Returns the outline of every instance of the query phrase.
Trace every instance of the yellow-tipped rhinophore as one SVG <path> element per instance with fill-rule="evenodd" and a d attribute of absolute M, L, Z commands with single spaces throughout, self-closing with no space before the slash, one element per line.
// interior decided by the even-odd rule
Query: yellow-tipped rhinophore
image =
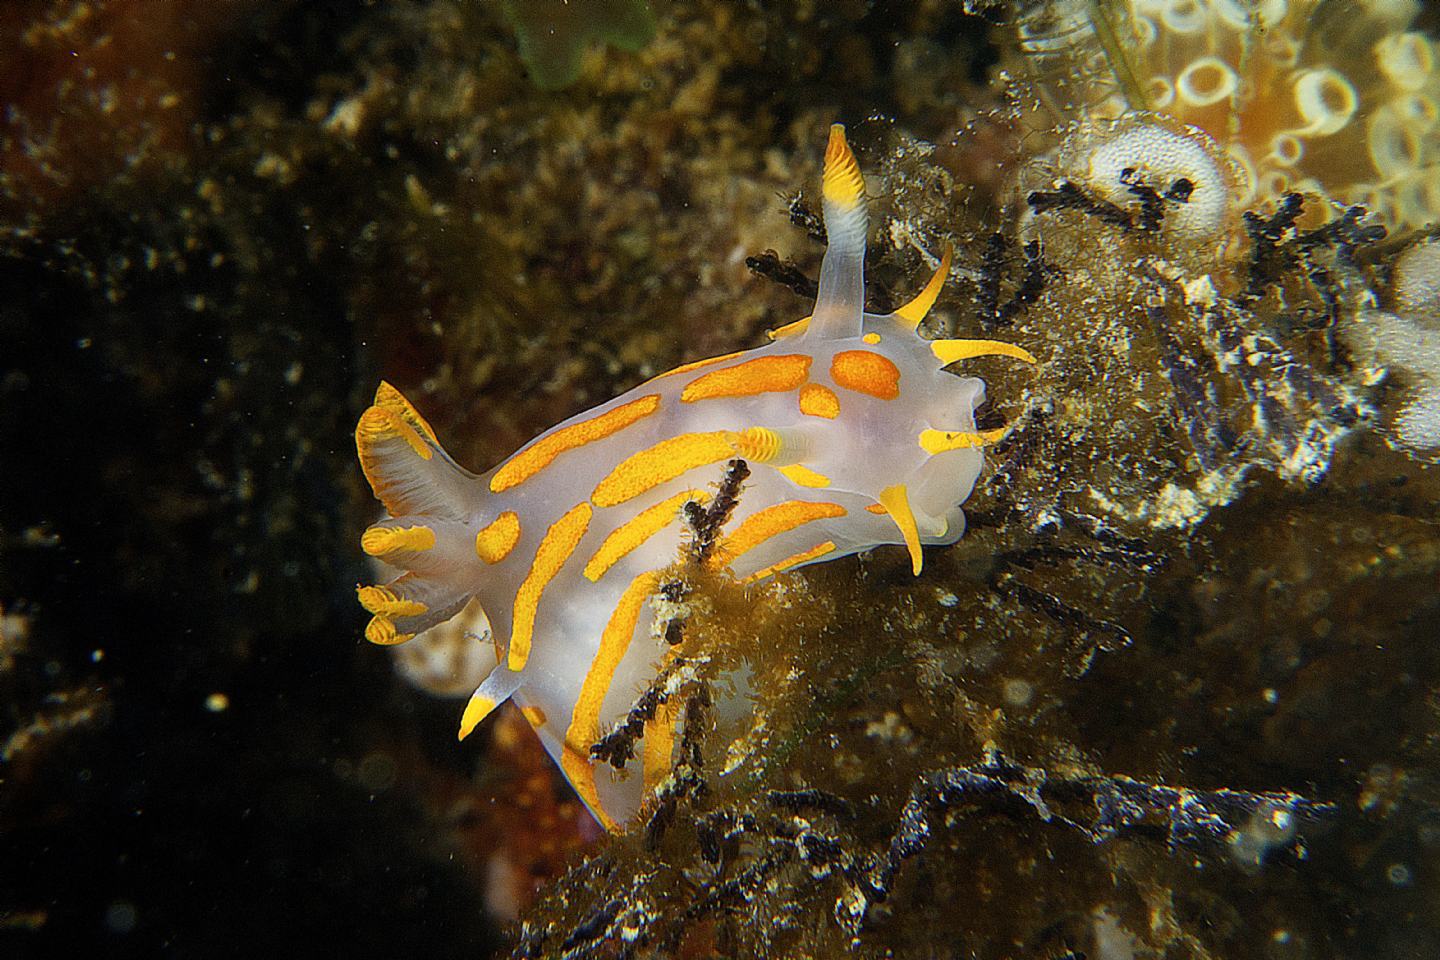
<path fill-rule="evenodd" d="M 836 123 L 831 126 L 829 139 L 825 156 L 822 188 L 824 200 L 845 209 L 852 208 L 864 200 L 864 183 L 857 161 L 846 140 L 844 125 Z"/>

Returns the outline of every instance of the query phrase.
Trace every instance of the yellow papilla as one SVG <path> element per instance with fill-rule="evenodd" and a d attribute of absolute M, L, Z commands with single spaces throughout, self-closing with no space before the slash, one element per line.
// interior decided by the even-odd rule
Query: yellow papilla
<path fill-rule="evenodd" d="M 931 351 L 941 363 L 946 365 L 962 360 L 985 356 L 1006 356 L 1032 364 L 1036 363 L 1035 357 L 1023 348 L 1001 341 L 978 339 L 947 339 L 931 341 Z"/>
<path fill-rule="evenodd" d="M 373 405 L 386 409 L 397 415 L 437 446 L 439 446 L 435 433 L 428 423 L 399 391 L 387 382 L 383 381 L 378 386 Z"/>
<path fill-rule="evenodd" d="M 424 603 L 400 597 L 388 586 L 358 586 L 357 597 L 362 606 L 370 613 L 391 618 L 417 616 L 423 615 L 429 609 Z"/>
<path fill-rule="evenodd" d="M 478 725 L 496 708 L 497 704 L 491 697 L 482 694 L 477 690 L 471 697 L 464 710 L 458 732 L 457 739 L 462 741 L 468 737 Z"/>
<path fill-rule="evenodd" d="M 965 431 L 944 431 L 929 429 L 922 431 L 918 439 L 920 446 L 928 453 L 932 455 L 953 450 L 987 446 L 996 443 L 1008 433 L 1010 427 L 1001 427 L 993 429 L 973 432 Z"/>
<path fill-rule="evenodd" d="M 393 622 L 387 617 L 376 614 L 368 624 L 364 633 L 366 640 L 377 645 L 396 645 L 407 641 L 412 638 L 413 634 L 398 632 Z"/>
<path fill-rule="evenodd" d="M 894 311 L 894 316 L 900 320 L 911 330 L 917 329 L 919 324 L 933 307 L 942 289 L 950 271 L 953 255 L 953 245 L 947 242 L 937 269 L 921 292 L 908 303 Z"/>
<path fill-rule="evenodd" d="M 400 553 L 421 552 L 427 551 L 435 547 L 436 539 L 434 531 L 428 527 L 421 525 L 407 527 L 371 527 L 362 534 L 361 545 L 364 552 L 370 556 L 382 558 Z"/>
<path fill-rule="evenodd" d="M 917 576 L 922 572 L 923 557 L 916 520 L 909 502 L 907 487 L 902 483 L 885 488 L 880 494 L 879 501 L 895 523 L 900 532 L 911 557 L 913 574 Z"/>

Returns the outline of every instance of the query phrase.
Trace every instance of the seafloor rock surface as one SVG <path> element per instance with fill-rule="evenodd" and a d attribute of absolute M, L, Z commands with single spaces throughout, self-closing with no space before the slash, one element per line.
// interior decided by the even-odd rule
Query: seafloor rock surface
<path fill-rule="evenodd" d="M 1404 424 L 1427 395 L 1413 343 L 1393 370 L 1363 324 L 1378 311 L 1404 317 L 1414 284 L 1397 265 L 1419 241 L 1436 157 L 1428 20 L 1405 2 L 1357 4 L 1355 41 L 1335 41 L 1335 3 L 1091 4 L 1104 21 L 1075 20 L 1077 5 L 914 2 L 649 3 L 656 35 L 638 51 L 587 46 L 574 84 L 547 91 L 532 83 L 505 4 L 451 0 L 327 4 L 23 0 L 0 9 L 0 533 L 0 945 L 5 956 L 612 956 L 1418 958 L 1440 954 L 1440 467 Z M 669 699 L 685 718 L 677 771 L 631 834 L 603 839 L 514 714 L 455 746 L 456 705 L 410 688 L 361 636 L 359 535 L 373 508 L 353 456 L 353 421 L 381 375 L 405 389 L 463 464 L 484 469 L 540 430 L 679 362 L 748 347 L 807 310 L 820 255 L 813 193 L 825 126 L 846 121 L 872 193 L 871 292 L 877 310 L 915 290 L 947 241 L 957 263 L 926 332 L 1020 342 L 1041 360 L 1032 370 L 979 360 L 965 368 L 990 384 L 984 426 L 1010 425 L 970 503 L 967 538 L 928 555 L 919 580 L 898 548 L 811 568 L 750 589 L 681 567 L 692 587 Z M 1282 75 L 1309 91 L 1316 69 L 1353 79 L 1353 110 L 1327 75 L 1324 123 L 1277 80 L 1230 126 L 1214 102 L 1113 119 L 1137 83 L 1193 69 L 1154 46 L 1126 61 L 1125 31 L 1184 32 L 1192 6 L 1237 51 L 1257 15 L 1275 18 L 1263 57 L 1223 62 L 1233 72 L 1304 50 Z M 1362 164 L 1332 183 L 1276 176 L 1255 131 L 1304 140 L 1308 165 L 1357 130 L 1401 151 L 1376 155 L 1403 190 L 1364 189 Z M 744 670 L 755 693 L 754 717 L 718 725 L 708 705 Z M 1250 190 L 1209 145 L 1233 134 L 1268 165 Z M 585 36 L 639 39 L 640 30 L 585 23 Z M 594 16 L 635 17 L 638 4 L 609 1 Z M 1310 133 L 1270 130 L 1292 108 Z"/>

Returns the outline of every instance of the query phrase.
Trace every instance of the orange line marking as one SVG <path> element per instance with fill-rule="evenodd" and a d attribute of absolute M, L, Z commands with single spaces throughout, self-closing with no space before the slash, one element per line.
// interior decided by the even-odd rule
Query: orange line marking
<path fill-rule="evenodd" d="M 596 814 L 602 825 L 611 832 L 618 831 L 618 825 L 601 807 L 594 777 L 594 765 L 589 755 L 590 748 L 599 738 L 599 714 L 617 668 L 628 649 L 644 603 L 654 590 L 659 577 L 658 572 L 648 571 L 635 577 L 625 591 L 605 627 L 599 646 L 582 684 L 564 740 L 561 764 L 577 793 Z"/>
<path fill-rule="evenodd" d="M 517 591 L 514 607 L 512 634 L 509 647 L 508 668 L 515 672 L 522 670 L 527 662 L 532 643 L 535 620 L 539 602 L 546 586 L 557 574 L 575 550 L 586 531 L 592 514 L 591 505 L 582 502 L 567 512 L 549 528 L 538 546 L 535 559 L 527 576 Z"/>
<path fill-rule="evenodd" d="M 709 494 L 703 490 L 695 489 L 680 492 L 643 510 L 611 532 L 602 543 L 584 569 L 584 576 L 593 582 L 598 581 L 613 565 L 677 519 L 680 508 L 687 501 L 694 500 L 703 504 L 709 499 Z"/>
<path fill-rule="evenodd" d="M 720 543 L 712 558 L 712 564 L 718 567 L 730 563 L 767 540 L 790 531 L 815 520 L 845 516 L 848 511 L 838 503 L 790 500 L 762 509 L 746 517 L 736 529 Z"/>
<path fill-rule="evenodd" d="M 692 469 L 721 461 L 734 456 L 734 449 L 728 439 L 729 433 L 724 430 L 706 433 L 689 433 L 666 439 L 634 454 L 616 466 L 595 488 L 590 500 L 598 507 L 610 507 L 623 503 Z"/>
<path fill-rule="evenodd" d="M 497 493 L 518 485 L 549 465 L 562 453 L 606 438 L 655 413 L 660 408 L 660 395 L 652 394 L 621 405 L 589 419 L 557 429 L 516 454 L 492 476 L 489 484 L 491 491 Z"/>
<path fill-rule="evenodd" d="M 687 403 L 710 399 L 751 396 L 769 392 L 780 392 L 797 389 L 805 382 L 812 360 L 807 354 L 791 354 L 760 357 L 729 367 L 701 375 L 686 386 L 681 395 L 681 401 Z"/>

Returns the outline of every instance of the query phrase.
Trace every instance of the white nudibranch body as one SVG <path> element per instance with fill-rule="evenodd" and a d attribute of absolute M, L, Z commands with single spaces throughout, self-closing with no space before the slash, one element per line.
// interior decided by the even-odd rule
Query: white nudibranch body
<path fill-rule="evenodd" d="M 865 186 L 838 124 L 826 150 L 823 196 L 829 239 L 813 315 L 781 329 L 768 346 L 684 365 L 547 431 L 504 462 L 478 477 L 461 468 L 445 453 L 427 422 L 392 386 L 382 384 L 356 430 L 361 468 L 390 516 L 363 534 L 365 553 L 407 572 L 383 585 L 359 587 L 359 600 L 373 616 L 365 637 L 381 645 L 407 642 L 457 616 L 488 616 L 491 666 L 466 706 L 459 729 L 462 740 L 498 704 L 514 698 L 596 818 L 613 830 L 633 816 L 646 793 L 670 772 L 674 718 L 663 714 L 647 724 L 640 754 L 617 776 L 596 768 L 590 749 L 630 708 L 670 650 L 656 627 L 661 572 L 678 560 L 685 503 L 707 503 L 727 461 L 742 456 L 753 469 L 730 524 L 716 546 L 711 565 L 747 582 L 884 544 L 904 544 L 918 575 L 923 545 L 953 543 L 965 529 L 961 507 L 981 470 L 982 448 L 1002 431 L 976 431 L 973 411 L 983 398 L 983 382 L 943 371 L 946 364 L 986 354 L 1035 361 L 1018 346 L 987 340 L 924 340 L 915 333 L 949 273 L 948 250 L 934 278 L 912 302 L 888 315 L 863 312 L 863 263 L 866 238 Z"/>

